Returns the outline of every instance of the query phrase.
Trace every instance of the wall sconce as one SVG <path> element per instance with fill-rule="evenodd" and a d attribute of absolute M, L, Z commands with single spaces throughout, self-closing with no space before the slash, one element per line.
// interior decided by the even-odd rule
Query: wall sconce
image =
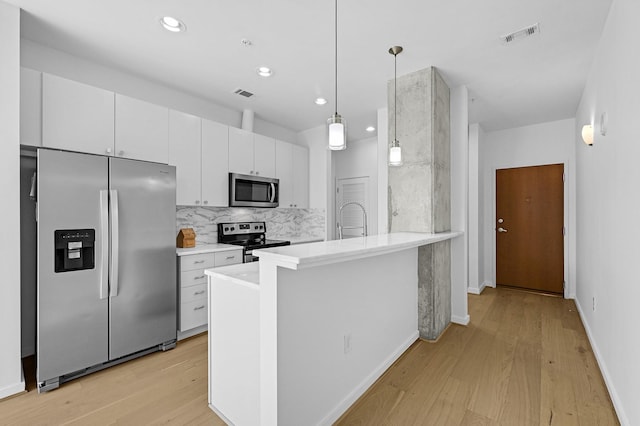
<path fill-rule="evenodd" d="M 588 124 L 583 126 L 582 131 L 582 138 L 585 144 L 589 145 L 587 146 L 592 146 L 594 141 L 594 130 L 592 124 Z"/>

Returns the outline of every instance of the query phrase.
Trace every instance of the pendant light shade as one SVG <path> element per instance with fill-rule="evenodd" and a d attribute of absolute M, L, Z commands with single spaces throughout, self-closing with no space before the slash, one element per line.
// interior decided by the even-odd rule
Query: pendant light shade
<path fill-rule="evenodd" d="M 398 166 L 402 165 L 402 151 L 398 141 L 394 140 L 391 145 L 389 153 L 389 165 L 394 166 Z"/>
<path fill-rule="evenodd" d="M 327 120 L 329 139 L 329 148 L 332 150 L 344 150 L 346 147 L 346 127 L 344 122 L 342 116 L 336 113 L 331 117 Z"/>
<path fill-rule="evenodd" d="M 389 155 L 389 166 L 402 166 L 402 152 L 399 140 L 397 138 L 397 55 L 403 51 L 402 46 L 392 46 L 388 52 L 394 56 L 394 138 L 390 146 Z"/>
<path fill-rule="evenodd" d="M 338 40 L 337 29 L 338 25 L 337 20 L 337 0 L 335 0 L 335 113 L 327 120 L 327 124 L 329 144 L 329 150 L 342 150 L 346 149 L 346 123 L 342 116 L 338 112 L 337 102 L 338 96 L 338 55 L 337 51 L 338 47 Z"/>

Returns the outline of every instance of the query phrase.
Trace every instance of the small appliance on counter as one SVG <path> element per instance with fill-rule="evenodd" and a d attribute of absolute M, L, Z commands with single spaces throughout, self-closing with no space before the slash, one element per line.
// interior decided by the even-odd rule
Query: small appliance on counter
<path fill-rule="evenodd" d="M 253 256 L 252 251 L 258 249 L 290 245 L 290 241 L 280 240 L 274 240 L 266 239 L 266 222 L 239 222 L 237 223 L 218 223 L 218 243 L 238 245 L 243 247 L 243 255 L 244 263 L 252 262 L 258 260 L 258 256 Z"/>

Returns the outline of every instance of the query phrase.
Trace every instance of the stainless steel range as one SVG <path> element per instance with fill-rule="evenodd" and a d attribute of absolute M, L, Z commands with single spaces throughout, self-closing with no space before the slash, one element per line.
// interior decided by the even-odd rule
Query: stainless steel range
<path fill-rule="evenodd" d="M 244 263 L 257 261 L 259 257 L 253 256 L 252 251 L 258 249 L 290 245 L 290 241 L 266 239 L 266 222 L 238 222 L 236 223 L 218 223 L 218 243 L 238 245 L 243 246 Z"/>

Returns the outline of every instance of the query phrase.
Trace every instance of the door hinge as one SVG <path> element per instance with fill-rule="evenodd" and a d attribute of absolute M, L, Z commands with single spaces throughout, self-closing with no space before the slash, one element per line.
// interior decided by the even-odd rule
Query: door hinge
<path fill-rule="evenodd" d="M 565 174 L 563 171 L 562 177 L 563 183 L 565 180 Z"/>
<path fill-rule="evenodd" d="M 339 193 L 339 187 L 336 187 L 336 192 Z"/>
<path fill-rule="evenodd" d="M 562 232 L 563 236 L 567 235 L 566 234 L 566 230 L 564 226 L 563 225 Z"/>

